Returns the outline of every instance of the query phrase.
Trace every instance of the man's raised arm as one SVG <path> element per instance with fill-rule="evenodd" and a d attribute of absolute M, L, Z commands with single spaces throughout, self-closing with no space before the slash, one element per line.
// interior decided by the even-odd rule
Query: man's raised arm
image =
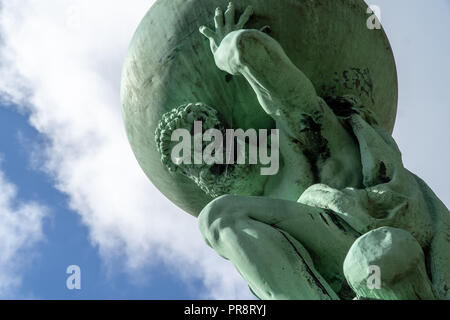
<path fill-rule="evenodd" d="M 235 20 L 235 8 L 231 2 L 224 15 L 219 7 L 214 17 L 216 32 L 206 27 L 202 26 L 199 31 L 210 40 L 211 49 L 214 55 L 215 61 L 218 68 L 231 74 L 244 76 L 254 90 L 263 109 L 288 131 L 299 129 L 299 121 L 306 116 L 315 121 L 321 121 L 325 111 L 320 103 L 313 85 L 309 79 L 291 61 L 277 41 L 263 32 L 253 29 L 242 29 L 253 13 L 252 7 L 248 7 L 240 18 L 236 25 Z"/>

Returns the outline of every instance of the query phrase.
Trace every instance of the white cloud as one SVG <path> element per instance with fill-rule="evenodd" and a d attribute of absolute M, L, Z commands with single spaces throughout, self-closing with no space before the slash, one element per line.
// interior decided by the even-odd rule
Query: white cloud
<path fill-rule="evenodd" d="M 19 104 L 30 112 L 30 122 L 38 131 L 49 139 L 50 143 L 44 154 L 43 169 L 54 177 L 58 188 L 69 196 L 71 208 L 80 214 L 85 224 L 89 227 L 92 243 L 98 247 L 106 262 L 123 261 L 129 274 L 138 274 L 143 266 L 163 264 L 188 283 L 192 280 L 202 280 L 207 289 L 198 293 L 200 297 L 225 298 L 251 298 L 245 283 L 230 264 L 216 255 L 203 241 L 197 227 L 196 220 L 175 207 L 156 190 L 146 178 L 138 166 L 127 141 L 121 117 L 119 98 L 120 75 L 125 53 L 133 32 L 153 1 L 136 0 L 132 2 L 103 0 L 88 1 L 78 0 L 23 0 L 19 1 L 2 1 L 0 21 L 3 46 L 1 51 L 0 88 L 4 98 Z"/>
<path fill-rule="evenodd" d="M 0 273 L 0 298 L 7 298 L 16 297 L 16 291 L 20 286 L 22 280 L 21 276 L 24 269 L 31 261 L 32 257 L 32 249 L 39 241 L 43 239 L 42 228 L 42 224 L 43 220 L 46 215 L 46 209 L 42 206 L 33 202 L 23 202 L 18 199 L 17 189 L 14 185 L 7 181 L 2 171 L 0 171 Z"/>

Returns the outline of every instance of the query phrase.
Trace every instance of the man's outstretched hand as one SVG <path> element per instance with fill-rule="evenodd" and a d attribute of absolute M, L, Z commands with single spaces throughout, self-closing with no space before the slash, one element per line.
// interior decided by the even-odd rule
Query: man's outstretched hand
<path fill-rule="evenodd" d="M 216 32 L 205 26 L 200 26 L 200 32 L 206 37 L 210 40 L 210 44 L 213 54 L 215 54 L 222 41 L 229 33 L 242 29 L 251 17 L 253 13 L 253 8 L 249 5 L 236 23 L 235 22 L 235 8 L 234 3 L 230 2 L 227 9 L 224 14 L 221 8 L 217 8 L 216 10 L 214 19 Z"/>

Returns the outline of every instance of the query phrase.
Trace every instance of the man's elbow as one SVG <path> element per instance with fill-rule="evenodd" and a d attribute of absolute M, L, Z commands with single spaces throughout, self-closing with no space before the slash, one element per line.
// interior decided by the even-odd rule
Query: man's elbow
<path fill-rule="evenodd" d="M 254 66 L 263 66 L 269 64 L 275 50 L 282 49 L 274 39 L 260 31 L 252 29 L 233 31 L 224 38 L 216 54 L 216 62 L 219 68 L 232 74 L 237 74 L 249 67 L 253 69 Z"/>

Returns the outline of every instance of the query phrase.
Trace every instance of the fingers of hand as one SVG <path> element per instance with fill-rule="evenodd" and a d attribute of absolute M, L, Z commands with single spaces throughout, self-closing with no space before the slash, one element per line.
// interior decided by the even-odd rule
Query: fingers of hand
<path fill-rule="evenodd" d="M 270 33 L 271 29 L 271 27 L 267 25 L 266 25 L 260 29 L 260 31 L 266 33 Z"/>
<path fill-rule="evenodd" d="M 200 32 L 201 33 L 206 37 L 210 39 L 214 39 L 215 37 L 215 32 L 209 28 L 204 26 L 201 26 L 199 30 Z"/>
<path fill-rule="evenodd" d="M 216 8 L 214 20 L 215 22 L 215 27 L 218 31 L 219 30 L 223 29 L 224 25 L 224 19 L 223 12 L 221 8 Z"/>
<path fill-rule="evenodd" d="M 214 19 L 216 31 L 215 32 L 209 28 L 202 25 L 199 30 L 204 36 L 210 39 L 211 43 L 217 45 L 216 40 L 220 40 L 224 36 L 232 31 L 242 29 L 249 20 L 253 13 L 253 8 L 250 6 L 248 6 L 240 18 L 238 23 L 235 26 L 236 12 L 235 5 L 231 2 L 230 2 L 224 14 L 222 9 L 220 7 L 216 8 L 215 13 Z"/>
<path fill-rule="evenodd" d="M 225 13 L 225 25 L 229 27 L 233 27 L 235 23 L 235 7 L 233 3 L 231 2 L 230 2 L 227 9 Z"/>
<path fill-rule="evenodd" d="M 238 23 L 237 24 L 237 29 L 242 29 L 247 22 L 248 22 L 250 18 L 253 14 L 253 7 L 250 6 L 249 5 L 241 16 Z"/>

